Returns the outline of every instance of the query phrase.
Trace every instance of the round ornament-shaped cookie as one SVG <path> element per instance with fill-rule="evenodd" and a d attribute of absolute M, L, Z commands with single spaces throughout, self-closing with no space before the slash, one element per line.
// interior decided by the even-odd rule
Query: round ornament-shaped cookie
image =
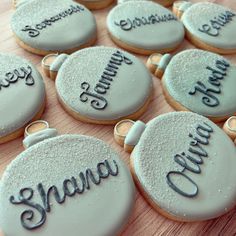
<path fill-rule="evenodd" d="M 183 51 L 172 57 L 168 54 L 161 56 L 157 54 L 150 56 L 147 64 L 149 68 L 153 73 L 162 78 L 162 85 L 165 96 L 169 104 L 177 110 L 185 110 L 192 111 L 205 116 L 215 121 L 222 121 L 236 113 L 236 94 L 234 90 L 236 86 L 236 66 L 231 63 L 225 58 L 216 54 L 198 49 L 192 49 Z"/>
<path fill-rule="evenodd" d="M 43 60 L 43 65 L 46 70 L 50 72 L 51 77 L 56 78 L 56 88 L 59 100 L 66 111 L 77 119 L 87 122 L 101 124 L 114 124 L 122 118 L 130 118 L 135 119 L 141 115 L 146 110 L 152 95 L 153 85 L 151 75 L 143 63 L 133 55 L 119 49 L 106 47 L 93 47 L 81 50 L 69 56 L 62 54 L 58 56 L 54 55 L 46 56 Z M 54 61 L 49 66 L 47 64 L 51 57 Z"/>
<path fill-rule="evenodd" d="M 164 215 L 172 219 L 182 221 L 199 221 L 206 220 L 218 217 L 224 214 L 233 208 L 236 203 L 236 185 L 235 181 L 236 175 L 235 169 L 236 163 L 236 149 L 234 144 L 228 136 L 216 125 L 208 119 L 195 113 L 187 112 L 174 112 L 158 116 L 146 124 L 140 121 L 135 122 L 128 131 L 123 135 L 125 147 L 134 147 L 131 156 L 131 168 L 136 182 L 144 196 L 155 209 Z M 119 134 L 119 130 L 124 130 L 121 126 L 128 121 L 123 121 L 116 125 L 115 134 Z"/>
<path fill-rule="evenodd" d="M 82 4 L 87 7 L 87 8 L 92 10 L 101 9 L 106 7 L 111 4 L 114 0 L 74 0 Z M 34 0 L 13 0 L 13 3 L 15 7 L 17 7 Z"/>
<path fill-rule="evenodd" d="M 117 153 L 102 141 L 91 137 L 79 135 L 66 135 L 56 136 L 56 130 L 48 128 L 36 132 L 26 137 L 23 144 L 28 148 L 18 156 L 10 163 L 2 177 L 0 184 L 0 221 L 1 227 L 5 235 L 30 236 L 66 236 L 69 231 L 69 236 L 88 235 L 93 236 L 116 235 L 123 229 L 132 211 L 134 203 L 135 189 L 130 172 Z"/>
<path fill-rule="evenodd" d="M 92 45 L 96 39 L 96 22 L 94 17 L 88 9 L 72 0 L 34 0 L 24 4 L 18 8 L 13 15 L 11 21 L 11 26 L 17 41 L 20 46 L 29 51 L 36 54 L 45 55 L 51 52 L 65 52 L 70 53 L 79 49 Z"/>
<path fill-rule="evenodd" d="M 229 54 L 236 53 L 236 12 L 230 9 L 220 5 L 214 3 L 206 2 L 201 2 L 194 4 L 188 3 L 190 2 L 181 1 L 174 4 L 174 10 L 177 14 L 183 23 L 186 29 L 187 36 L 192 43 L 201 48 L 207 50 L 215 52 L 222 54 Z"/>
<path fill-rule="evenodd" d="M 152 0 L 155 2 L 160 4 L 164 6 L 168 6 L 172 5 L 175 0 Z M 119 4 L 131 1 L 137 2 L 138 1 L 145 1 L 143 0 L 118 0 L 118 2 Z M 150 0 L 146 0 L 148 1 Z"/>
<path fill-rule="evenodd" d="M 40 117 L 43 112 L 45 104 L 45 86 L 42 77 L 35 67 L 28 61 L 17 56 L 9 54 L 0 54 L 0 114 L 0 143 L 6 142 L 16 138 L 23 134 L 25 126 L 31 121 Z"/>
<path fill-rule="evenodd" d="M 150 54 L 154 52 L 168 52 L 174 50 L 180 45 L 184 38 L 184 34 L 185 34 L 183 25 L 169 10 L 158 4 L 151 1 L 129 1 L 129 2 L 118 5 L 111 10 L 107 18 L 107 26 L 111 37 L 115 43 L 124 48 L 133 52 L 144 54 Z"/>

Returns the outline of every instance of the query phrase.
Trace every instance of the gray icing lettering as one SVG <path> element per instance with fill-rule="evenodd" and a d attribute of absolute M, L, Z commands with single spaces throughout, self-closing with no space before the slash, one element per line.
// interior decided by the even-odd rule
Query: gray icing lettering
<path fill-rule="evenodd" d="M 122 64 L 123 61 L 126 65 L 130 65 L 134 63 L 121 52 L 119 51 L 115 51 L 117 52 L 113 53 L 109 62 L 105 68 L 98 82 L 95 86 L 93 90 L 95 91 L 93 92 L 89 92 L 90 84 L 86 82 L 81 83 L 81 88 L 86 91 L 82 92 L 80 96 L 80 101 L 85 103 L 90 99 L 88 98 L 92 99 L 90 103 L 90 104 L 94 109 L 98 110 L 102 110 L 106 108 L 108 104 L 108 102 L 104 97 L 104 96 L 110 88 L 112 83 L 117 75 L 119 68 Z"/>
<path fill-rule="evenodd" d="M 10 196 L 9 200 L 11 204 L 18 205 L 24 205 L 30 209 L 23 211 L 20 217 L 21 224 L 24 228 L 28 230 L 32 230 L 41 227 L 46 221 L 47 215 L 51 210 L 52 205 L 50 201 L 52 197 L 55 199 L 58 204 L 62 204 L 66 201 L 67 197 L 72 197 L 78 194 L 83 194 L 86 189 L 89 190 L 91 189 L 91 184 L 99 186 L 102 180 L 110 177 L 111 176 L 116 177 L 119 173 L 119 169 L 117 164 L 115 160 L 110 161 L 105 159 L 103 162 L 98 163 L 96 167 L 96 171 L 92 171 L 91 169 L 87 168 L 84 172 L 80 172 L 78 178 L 72 177 L 63 181 L 62 187 L 62 191 L 59 191 L 57 187 L 53 185 L 46 190 L 42 183 L 37 184 L 37 192 L 41 199 L 41 203 L 36 203 L 33 199 L 35 191 L 31 188 L 24 188 L 20 190 L 18 196 Z M 38 221 L 39 222 L 35 222 L 36 214 L 41 217 L 37 217 Z"/>
<path fill-rule="evenodd" d="M 172 14 L 164 15 L 160 16 L 157 14 L 152 14 L 152 15 L 145 17 L 146 16 L 136 17 L 133 19 L 128 18 L 126 19 L 121 19 L 119 22 L 115 21 L 114 24 L 119 27 L 123 30 L 125 31 L 129 31 L 136 28 L 147 25 L 170 21 L 175 21 L 178 19 Z"/>
<path fill-rule="evenodd" d="M 80 13 L 80 12 L 85 10 L 82 6 L 78 5 L 71 5 L 70 8 L 60 13 L 59 14 L 48 19 L 46 19 L 40 23 L 35 25 L 35 26 L 26 25 L 21 31 L 29 33 L 28 34 L 28 36 L 32 37 L 36 37 L 40 35 L 40 31 L 41 31 L 49 26 L 50 26 L 57 21 L 62 19 L 63 18 L 68 17 L 66 16 L 71 15 L 74 13 Z"/>
<path fill-rule="evenodd" d="M 211 107 L 215 107 L 219 105 L 221 103 L 220 102 L 216 95 L 221 93 L 221 80 L 223 80 L 227 74 L 226 72 L 229 66 L 231 65 L 226 61 L 222 59 L 223 60 L 217 60 L 216 63 L 216 67 L 217 69 L 207 66 L 206 69 L 211 72 L 211 74 L 208 78 L 208 84 L 204 84 L 203 82 L 199 81 L 197 81 L 195 86 L 194 87 L 189 93 L 189 95 L 194 95 L 197 93 L 203 94 L 202 99 L 202 103 L 207 106 Z M 210 85 L 211 87 L 208 86 Z"/>
<path fill-rule="evenodd" d="M 203 146 L 209 145 L 209 139 L 211 138 L 211 134 L 213 130 L 211 126 L 204 122 L 203 124 L 199 124 L 196 128 L 196 135 L 188 134 L 191 139 L 189 146 L 188 152 L 191 153 L 190 155 L 185 153 L 177 154 L 174 157 L 174 161 L 183 169 L 180 171 L 171 171 L 167 173 L 166 178 L 167 183 L 169 187 L 179 194 L 185 197 L 193 198 L 193 197 L 197 196 L 199 190 L 197 184 L 186 174 L 189 172 L 196 174 L 201 174 L 201 169 L 200 165 L 204 164 L 203 157 L 208 157 L 208 153 L 206 151 Z M 180 186 L 182 182 L 174 182 L 173 179 L 174 176 L 177 176 L 189 184 L 193 187 L 194 191 L 192 192 L 187 192 L 184 188 Z"/>
<path fill-rule="evenodd" d="M 228 11 L 224 12 L 226 13 L 221 13 L 219 16 L 215 17 L 213 18 L 215 19 L 210 20 L 209 24 L 203 24 L 198 30 L 203 33 L 208 34 L 210 36 L 217 37 L 218 35 L 219 37 L 220 31 L 225 25 L 229 23 L 233 20 L 232 18 L 236 16 L 236 14 L 232 12 Z"/>
<path fill-rule="evenodd" d="M 10 86 L 12 84 L 17 82 L 21 79 L 25 81 L 25 83 L 27 86 L 31 86 L 34 85 L 35 81 L 32 75 L 32 69 L 29 65 L 28 67 L 22 67 L 19 69 L 15 69 L 11 72 L 9 72 L 5 74 L 5 78 L 1 79 L 0 80 L 0 92 L 2 88 L 6 88 Z"/>
<path fill-rule="evenodd" d="M 97 110 L 102 110 L 106 108 L 107 104 L 107 100 L 103 97 L 99 95 L 89 91 L 90 86 L 87 82 L 83 82 L 81 85 L 81 88 L 86 91 L 81 93 L 80 97 L 80 101 L 85 102 L 87 102 L 89 99 L 90 97 L 91 101 L 90 103 L 93 108 Z"/>

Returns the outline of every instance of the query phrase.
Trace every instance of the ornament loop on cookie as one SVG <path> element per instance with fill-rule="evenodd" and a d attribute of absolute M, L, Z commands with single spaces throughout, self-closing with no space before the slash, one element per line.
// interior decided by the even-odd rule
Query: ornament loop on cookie
<path fill-rule="evenodd" d="M 54 61 L 57 58 L 58 54 L 49 54 L 43 58 L 41 63 L 43 70 L 47 77 L 50 77 L 50 66 Z"/>
<path fill-rule="evenodd" d="M 114 130 L 114 136 L 116 141 L 119 145 L 123 146 L 125 151 L 130 152 L 132 152 L 133 149 L 137 144 L 142 134 L 146 127 L 146 124 L 141 121 L 137 121 L 135 122 L 131 120 L 123 120 L 119 122 L 118 122 L 115 127 Z"/>
<path fill-rule="evenodd" d="M 223 129 L 228 136 L 234 141 L 236 141 L 236 116 L 233 116 L 229 118 L 225 123 L 223 127 Z"/>
<path fill-rule="evenodd" d="M 146 64 L 150 72 L 154 74 L 157 77 L 161 79 L 163 75 L 165 70 L 169 63 L 172 57 L 170 54 L 166 54 L 162 55 L 163 54 L 153 53 L 148 59 Z"/>
<path fill-rule="evenodd" d="M 176 18 L 181 19 L 182 16 L 185 11 L 190 7 L 191 7 L 192 3 L 187 1 L 176 1 L 173 5 L 173 13 L 178 17 Z"/>
<path fill-rule="evenodd" d="M 42 61 L 42 65 L 44 72 L 46 75 L 47 76 L 53 80 L 55 80 L 57 75 L 57 73 L 62 65 L 68 57 L 68 55 L 66 54 L 50 54 L 46 56 L 45 56 Z"/>
<path fill-rule="evenodd" d="M 126 136 L 124 144 L 125 150 L 129 151 L 130 150 L 132 151 L 134 147 L 138 144 L 139 140 L 141 137 L 146 127 L 146 124 L 141 121 L 136 121 L 134 125 L 131 128 Z"/>
<path fill-rule="evenodd" d="M 114 130 L 114 136 L 115 140 L 120 146 L 124 146 L 124 141 L 126 137 L 126 136 L 131 128 L 135 123 L 134 121 L 127 119 L 123 120 L 122 120 L 115 125 Z"/>
<path fill-rule="evenodd" d="M 43 120 L 38 120 L 29 124 L 25 129 L 25 138 L 23 141 L 23 146 L 26 148 L 28 148 L 39 142 L 43 141 L 43 140 L 57 136 L 57 130 L 55 129 L 49 128 L 49 123 Z"/>
<path fill-rule="evenodd" d="M 35 121 L 31 123 L 25 128 L 25 132 L 24 136 L 26 137 L 32 134 L 42 130 L 50 128 L 49 127 L 49 126 L 48 122 L 47 122 L 43 120 L 38 120 L 36 121 Z"/>

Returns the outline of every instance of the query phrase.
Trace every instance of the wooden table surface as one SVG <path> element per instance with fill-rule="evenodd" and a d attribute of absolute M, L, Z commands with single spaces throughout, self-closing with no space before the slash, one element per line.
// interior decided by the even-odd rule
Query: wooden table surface
<path fill-rule="evenodd" d="M 236 209 L 234 209 L 227 214 L 217 219 L 203 222 L 193 223 L 180 223 L 169 220 L 153 210 L 145 201 L 141 195 L 137 193 L 134 211 L 128 224 L 122 235 L 128 236 L 139 235 L 145 236 L 158 235 L 236 235 Z M 51 127 L 56 128 L 61 134 L 70 133 L 84 134 L 94 136 L 103 140 L 111 145 L 114 149 L 118 151 L 127 164 L 129 164 L 129 155 L 120 147 L 114 142 L 113 135 L 113 126 L 106 126 L 86 124 L 75 120 L 64 111 L 59 104 L 56 98 L 54 82 L 44 76 L 47 92 L 47 104 L 45 112 L 42 118 L 48 121 Z M 10 52 L 26 58 L 35 64 L 42 73 L 40 66 L 41 57 L 27 52 L 20 48 L 16 43 L 10 28 L 10 19 L 14 11 L 11 4 L 11 0 L 0 0 L 0 52 Z M 162 92 L 159 79 L 154 78 L 155 93 L 149 108 L 146 112 L 140 119 L 146 122 L 158 115 L 174 110 L 165 102 Z M 8 163 L 24 150 L 21 137 L 6 144 L 0 145 L 0 174 L 1 176 Z M 98 38 L 97 45 L 115 46 L 108 36 L 105 23 L 107 14 L 110 8 L 102 10 L 94 11 L 97 20 L 98 28 Z M 211 0 L 211 2 L 216 2 L 236 10 L 236 0 Z M 186 41 L 185 41 L 177 51 L 194 47 Z M 232 55 L 226 57 L 236 63 L 236 55 Z M 147 57 L 137 56 L 141 59 L 145 61 Z M 199 2 L 199 0 L 191 0 L 194 2 Z"/>

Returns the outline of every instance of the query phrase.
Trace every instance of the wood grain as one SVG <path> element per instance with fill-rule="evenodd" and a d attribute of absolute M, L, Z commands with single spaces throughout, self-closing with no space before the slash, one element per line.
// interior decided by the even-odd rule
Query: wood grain
<path fill-rule="evenodd" d="M 128 225 L 122 235 L 125 236 L 141 236 L 164 235 L 228 235 L 236 235 L 236 213 L 235 209 L 223 216 L 214 220 L 204 222 L 192 223 L 180 223 L 169 220 L 157 213 L 150 207 L 139 193 L 137 193 L 135 208 Z M 56 97 L 54 82 L 44 76 L 47 92 L 47 104 L 43 119 L 47 120 L 51 126 L 57 129 L 61 134 L 70 133 L 84 134 L 94 136 L 103 140 L 108 143 L 119 152 L 127 164 L 129 164 L 129 155 L 123 151 L 121 147 L 116 144 L 113 138 L 113 126 L 108 126 L 94 125 L 82 123 L 75 120 L 64 111 L 59 104 Z M 14 11 L 11 4 L 11 0 L 0 0 L 0 52 L 8 52 L 16 54 L 26 58 L 33 62 L 41 72 L 40 63 L 42 58 L 29 53 L 20 48 L 16 43 L 10 28 L 10 18 Z M 159 79 L 153 78 L 155 89 L 154 96 L 148 110 L 141 118 L 145 123 L 156 116 L 173 110 L 166 102 L 163 96 Z M 0 174 L 2 174 L 5 168 L 10 161 L 23 151 L 22 138 L 21 138 L 0 146 Z M 111 7 L 104 10 L 94 11 L 97 20 L 98 28 L 98 38 L 97 45 L 115 46 L 109 37 L 106 28 L 106 17 Z M 211 0 L 211 2 L 216 2 L 232 8 L 236 10 L 236 0 Z M 194 47 L 186 41 L 178 49 L 178 51 Z M 236 63 L 236 55 L 232 55 L 226 57 Z M 140 59 L 146 61 L 146 57 L 139 56 Z M 196 2 L 199 0 L 192 0 Z"/>

